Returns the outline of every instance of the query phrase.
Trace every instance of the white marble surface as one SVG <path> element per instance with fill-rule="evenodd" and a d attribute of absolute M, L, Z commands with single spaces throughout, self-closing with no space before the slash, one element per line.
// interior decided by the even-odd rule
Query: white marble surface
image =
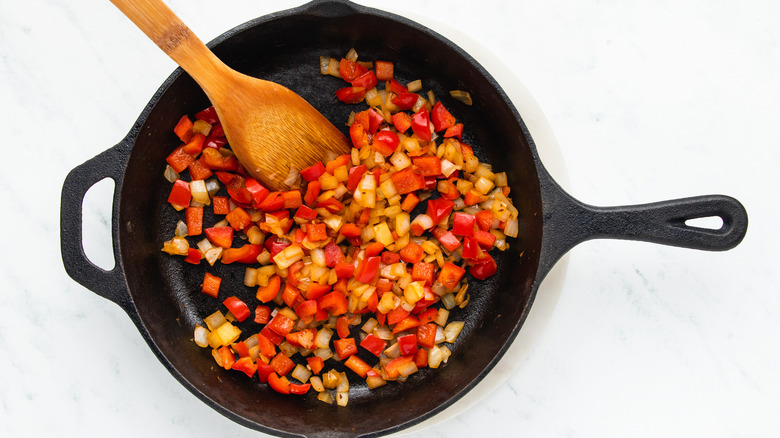
<path fill-rule="evenodd" d="M 409 436 L 655 437 L 660 436 L 780 436 L 780 313 L 778 235 L 772 224 L 780 215 L 777 199 L 780 134 L 780 3 L 773 0 L 721 1 L 487 1 L 360 0 L 364 4 L 432 18 L 464 33 L 503 61 L 535 98 L 555 135 L 567 166 L 572 195 L 595 205 L 633 204 L 707 193 L 726 193 L 743 201 L 751 218 L 745 242 L 731 252 L 711 253 L 626 242 L 592 241 L 571 251 L 556 297 L 534 313 L 542 322 L 521 358 L 506 367 L 506 381 L 453 418 L 424 424 Z M 258 436 L 211 410 L 178 384 L 155 358 L 127 316 L 114 305 L 73 282 L 63 270 L 59 248 L 59 201 L 62 181 L 69 170 L 119 141 L 174 65 L 107 2 L 0 1 L 0 119 L 5 137 L 0 172 L 4 256 L 0 269 L 0 429 L 8 437 L 45 436 Z M 169 4 L 206 41 L 247 20 L 303 2 L 169 0 Z M 106 210 L 110 187 L 100 185 L 85 203 L 88 253 L 99 263 L 110 263 Z"/>

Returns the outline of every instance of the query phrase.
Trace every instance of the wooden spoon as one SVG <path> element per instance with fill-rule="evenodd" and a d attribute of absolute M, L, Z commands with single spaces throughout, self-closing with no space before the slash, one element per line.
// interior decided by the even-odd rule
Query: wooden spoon
<path fill-rule="evenodd" d="M 292 169 L 301 170 L 334 153 L 340 155 L 349 153 L 351 148 L 345 136 L 311 105 L 294 92 L 278 84 L 244 75 L 230 68 L 217 58 L 187 26 L 160 0 L 110 0 L 171 58 L 196 80 L 216 109 L 231 148 L 241 163 L 252 176 L 272 190 L 285 190 L 290 188 L 285 181 Z"/>

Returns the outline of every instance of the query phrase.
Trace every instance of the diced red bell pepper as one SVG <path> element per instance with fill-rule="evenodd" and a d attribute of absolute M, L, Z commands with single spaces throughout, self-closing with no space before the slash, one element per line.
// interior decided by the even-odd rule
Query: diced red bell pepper
<path fill-rule="evenodd" d="M 290 394 L 301 395 L 306 394 L 309 390 L 311 388 L 311 384 L 309 383 L 301 384 L 293 382 L 290 382 Z"/>
<path fill-rule="evenodd" d="M 409 193 L 404 199 L 401 204 L 401 209 L 407 212 L 410 212 L 419 204 L 420 200 L 418 196 L 414 193 Z"/>
<path fill-rule="evenodd" d="M 398 112 L 393 114 L 391 118 L 393 125 L 400 133 L 404 133 L 410 128 L 412 123 L 412 119 L 410 115 L 404 112 Z"/>
<path fill-rule="evenodd" d="M 487 195 L 483 194 L 474 188 L 468 190 L 464 196 L 464 203 L 468 206 L 475 205 L 483 202 L 488 199 Z"/>
<path fill-rule="evenodd" d="M 400 255 L 398 253 L 391 251 L 383 251 L 381 254 L 381 259 L 382 263 L 389 264 L 397 263 L 400 259 Z"/>
<path fill-rule="evenodd" d="M 453 181 L 448 179 L 442 179 L 437 181 L 437 189 L 441 195 L 442 198 L 450 200 L 455 200 L 461 196 L 460 192 Z"/>
<path fill-rule="evenodd" d="M 227 215 L 230 211 L 229 205 L 229 201 L 228 197 L 224 196 L 214 196 L 212 199 L 213 213 L 216 215 Z"/>
<path fill-rule="evenodd" d="M 268 248 L 271 258 L 275 257 L 277 254 L 292 244 L 289 240 L 280 238 L 278 236 L 274 235 L 265 240 L 264 245 L 267 250 Z"/>
<path fill-rule="evenodd" d="M 336 91 L 336 97 L 341 101 L 348 104 L 358 103 L 362 101 L 365 97 L 366 89 L 362 87 L 357 87 L 352 86 L 348 87 L 342 88 Z"/>
<path fill-rule="evenodd" d="M 437 176 L 441 175 L 441 161 L 439 157 L 434 155 L 432 156 L 424 156 L 416 157 L 412 158 L 412 163 L 416 166 L 419 173 L 425 177 L 433 176 Z"/>
<path fill-rule="evenodd" d="M 390 325 L 394 325 L 401 321 L 410 315 L 410 311 L 405 310 L 401 305 L 387 312 L 387 317 L 386 322 Z"/>
<path fill-rule="evenodd" d="M 256 361 L 257 368 L 257 372 L 260 383 L 268 383 L 270 374 L 274 373 L 273 369 L 270 365 L 265 363 L 261 361 Z"/>
<path fill-rule="evenodd" d="M 443 219 L 448 218 L 454 207 L 454 201 L 442 198 L 435 199 L 428 199 L 426 213 L 433 221 L 434 225 L 441 223 Z"/>
<path fill-rule="evenodd" d="M 372 108 L 370 108 L 364 112 L 367 114 L 368 126 L 364 125 L 367 129 L 370 134 L 376 134 L 384 121 L 384 116 L 376 111 Z"/>
<path fill-rule="evenodd" d="M 327 231 L 327 226 L 323 223 L 310 223 L 306 225 L 306 229 L 307 237 L 310 242 L 318 242 L 326 240 L 328 238 Z"/>
<path fill-rule="evenodd" d="M 336 213 L 344 208 L 344 204 L 334 197 L 332 197 L 323 201 L 315 203 L 315 208 L 324 208 L 331 213 Z"/>
<path fill-rule="evenodd" d="M 414 264 L 421 261 L 424 256 L 424 251 L 422 247 L 418 244 L 413 241 L 409 241 L 409 242 L 405 247 L 400 250 L 400 259 L 405 262 Z"/>
<path fill-rule="evenodd" d="M 474 215 L 469 214 L 460 212 L 455 212 L 453 215 L 453 223 L 452 230 L 453 234 L 457 235 L 466 236 L 473 236 L 476 219 Z"/>
<path fill-rule="evenodd" d="M 271 311 L 270 307 L 265 305 L 256 305 L 255 311 L 254 322 L 260 324 L 267 324 L 270 319 L 270 315 Z"/>
<path fill-rule="evenodd" d="M 232 228 L 237 231 L 240 231 L 244 229 L 252 223 L 251 217 L 244 209 L 240 207 L 236 207 L 226 215 L 226 219 Z"/>
<path fill-rule="evenodd" d="M 297 315 L 301 318 L 313 317 L 316 313 L 318 309 L 316 299 L 309 299 L 303 301 L 295 307 L 295 311 Z"/>
<path fill-rule="evenodd" d="M 220 124 L 212 126 L 211 133 L 207 136 L 203 146 L 204 148 L 208 148 L 219 149 L 227 145 L 228 141 L 224 135 L 224 131 Z M 218 131 L 220 133 L 217 135 Z"/>
<path fill-rule="evenodd" d="M 214 227 L 208 228 L 204 230 L 207 237 L 212 244 L 219 246 L 223 248 L 229 248 L 232 246 L 234 229 L 231 227 L 223 226 L 225 227 Z"/>
<path fill-rule="evenodd" d="M 187 228 L 187 236 L 196 236 L 202 234 L 203 230 L 203 207 L 187 207 L 185 210 L 185 217 Z"/>
<path fill-rule="evenodd" d="M 239 322 L 243 322 L 251 313 L 249 307 L 241 300 L 235 296 L 232 296 L 225 299 L 223 303 L 226 307 L 236 318 Z"/>
<path fill-rule="evenodd" d="M 182 146 L 184 152 L 196 156 L 200 153 L 203 147 L 206 137 L 202 133 L 197 133 L 192 136 L 189 142 L 188 142 Z"/>
<path fill-rule="evenodd" d="M 465 269 L 450 262 L 445 262 L 445 263 L 438 275 L 437 281 L 442 284 L 445 288 L 450 289 L 454 289 L 465 274 Z"/>
<path fill-rule="evenodd" d="M 361 341 L 360 346 L 364 348 L 373 354 L 378 357 L 380 356 L 387 346 L 387 342 L 375 335 L 374 333 L 369 334 Z"/>
<path fill-rule="evenodd" d="M 348 179 L 346 187 L 350 192 L 354 192 L 357 188 L 363 176 L 367 171 L 367 166 L 364 164 L 357 166 L 351 167 L 348 172 Z"/>
<path fill-rule="evenodd" d="M 385 364 L 385 372 L 388 378 L 393 379 L 397 378 L 400 374 L 399 370 L 404 367 L 409 363 L 414 361 L 414 356 L 400 356 L 390 361 L 386 366 Z"/>
<path fill-rule="evenodd" d="M 319 374 L 324 367 L 324 361 L 321 357 L 317 356 L 311 356 L 306 359 L 310 369 L 311 369 L 312 373 L 316 375 Z"/>
<path fill-rule="evenodd" d="M 308 328 L 299 331 L 288 333 L 285 338 L 287 342 L 294 346 L 303 348 L 309 350 L 313 349 L 314 345 L 314 342 L 317 331 L 315 328 Z"/>
<path fill-rule="evenodd" d="M 277 191 L 273 192 L 270 192 L 266 198 L 259 204 L 254 207 L 265 212 L 272 212 L 280 210 L 284 207 L 284 199 L 281 191 Z"/>
<path fill-rule="evenodd" d="M 488 231 L 492 228 L 494 221 L 494 217 L 493 213 L 489 210 L 481 210 L 475 214 L 476 222 L 479 229 L 483 231 Z"/>
<path fill-rule="evenodd" d="M 341 58 L 339 65 L 339 73 L 342 78 L 343 79 L 348 82 L 351 82 L 356 79 L 360 76 L 368 71 L 368 68 L 354 61 L 345 58 Z"/>
<path fill-rule="evenodd" d="M 418 94 L 405 91 L 395 97 L 391 99 L 391 102 L 403 111 L 411 110 L 413 108 L 419 97 Z"/>
<path fill-rule="evenodd" d="M 312 282 L 309 286 L 307 290 L 305 295 L 308 300 L 317 300 L 327 294 L 331 291 L 331 286 Z"/>
<path fill-rule="evenodd" d="M 480 247 L 489 251 L 493 246 L 496 240 L 496 236 L 489 232 L 478 229 L 474 231 L 474 239 L 478 242 Z"/>
<path fill-rule="evenodd" d="M 247 345 L 244 341 L 242 341 L 231 344 L 231 348 L 240 356 L 238 357 L 246 357 L 250 355 L 248 346 Z"/>
<path fill-rule="evenodd" d="M 346 237 L 356 237 L 360 236 L 362 232 L 362 228 L 355 224 L 351 223 L 345 223 L 339 230 L 340 234 L 344 235 Z"/>
<path fill-rule="evenodd" d="M 436 132 L 441 132 L 439 131 L 445 130 L 455 125 L 456 121 L 455 117 L 445 108 L 441 101 L 437 101 L 433 106 L 431 110 L 430 118 Z"/>
<path fill-rule="evenodd" d="M 257 366 L 251 357 L 241 357 L 232 365 L 231 369 L 243 372 L 249 377 L 252 378 L 257 371 Z"/>
<path fill-rule="evenodd" d="M 188 170 L 193 181 L 198 180 L 204 180 L 208 178 L 213 175 L 213 171 L 202 164 L 202 160 L 197 159 L 189 163 Z"/>
<path fill-rule="evenodd" d="M 309 221 L 315 219 L 318 215 L 317 211 L 311 208 L 304 204 L 301 204 L 298 208 L 294 216 L 295 218 L 300 219 L 304 221 Z"/>
<path fill-rule="evenodd" d="M 268 382 L 272 389 L 282 394 L 290 394 L 290 382 L 285 376 L 279 377 L 276 372 L 271 372 L 268 378 Z"/>
<path fill-rule="evenodd" d="M 397 95 L 409 92 L 407 86 L 403 85 L 393 78 L 386 82 L 386 89 L 387 89 Z"/>
<path fill-rule="evenodd" d="M 360 261 L 355 271 L 355 277 L 358 281 L 369 284 L 372 283 L 378 274 L 381 258 L 377 256 L 369 257 Z"/>
<path fill-rule="evenodd" d="M 376 75 L 373 70 L 369 70 L 364 73 L 352 81 L 350 82 L 353 87 L 361 88 L 365 90 L 369 90 L 377 86 L 378 82 Z"/>
<path fill-rule="evenodd" d="M 227 369 L 231 369 L 232 366 L 235 362 L 235 356 L 228 346 L 224 346 L 219 348 L 217 352 L 220 358 L 220 364 L 223 368 Z"/>
<path fill-rule="evenodd" d="M 334 268 L 336 272 L 337 279 L 348 279 L 353 277 L 354 275 L 355 266 L 351 263 L 338 263 Z"/>
<path fill-rule="evenodd" d="M 191 199 L 191 194 L 189 182 L 179 179 L 174 182 L 167 201 L 178 210 L 181 210 L 189 206 Z"/>
<path fill-rule="evenodd" d="M 174 132 L 179 138 L 182 142 L 187 143 L 193 135 L 192 128 L 194 124 L 192 120 L 186 115 L 183 115 L 177 123 L 174 128 Z"/>
<path fill-rule="evenodd" d="M 416 334 L 409 334 L 398 337 L 398 343 L 400 354 L 405 356 L 414 354 L 417 350 L 417 338 Z"/>
<path fill-rule="evenodd" d="M 250 194 L 252 198 L 252 203 L 255 205 L 259 205 L 268 195 L 270 191 L 252 177 L 245 179 L 245 188 Z"/>
<path fill-rule="evenodd" d="M 408 315 L 396 323 L 394 328 L 392 332 L 393 334 L 404 332 L 418 327 L 420 323 L 417 317 L 407 314 Z"/>
<path fill-rule="evenodd" d="M 350 335 L 350 330 L 349 325 L 350 325 L 348 317 L 344 315 L 337 317 L 336 324 L 336 331 L 339 337 L 343 339 Z"/>
<path fill-rule="evenodd" d="M 216 110 L 213 106 L 209 106 L 209 107 L 202 110 L 195 114 L 196 120 L 202 120 L 212 125 L 213 125 L 219 122 L 219 119 L 217 115 Z"/>
<path fill-rule="evenodd" d="M 228 248 L 223 250 L 221 260 L 222 264 L 229 264 L 235 262 L 249 264 L 257 263 L 257 258 L 262 251 L 261 245 L 251 244 L 246 244 L 236 248 Z"/>
<path fill-rule="evenodd" d="M 289 307 L 293 309 L 299 304 L 304 301 L 304 299 L 299 290 L 287 282 L 282 292 L 282 299 L 285 304 Z"/>
<path fill-rule="evenodd" d="M 443 136 L 445 138 L 450 138 L 454 137 L 460 140 L 462 139 L 463 125 L 462 123 L 456 123 L 456 124 L 447 128 Z"/>
<path fill-rule="evenodd" d="M 484 253 L 484 257 L 480 261 L 469 268 L 469 272 L 475 279 L 483 280 L 493 275 L 497 272 L 497 264 L 493 258 L 491 257 L 489 253 Z"/>
<path fill-rule="evenodd" d="M 405 194 L 418 191 L 425 188 L 425 178 L 421 175 L 410 168 L 408 168 L 395 173 L 390 177 L 399 194 Z"/>
<path fill-rule="evenodd" d="M 364 250 L 364 254 L 366 258 L 375 256 L 380 254 L 384 250 L 385 246 L 380 242 L 373 242 L 367 246 Z"/>
<path fill-rule="evenodd" d="M 435 227 L 432 231 L 432 233 L 437 240 L 449 251 L 451 252 L 458 248 L 461 243 L 457 236 L 456 236 L 450 231 L 445 230 L 439 227 Z"/>
<path fill-rule="evenodd" d="M 201 291 L 206 294 L 217 299 L 219 290 L 221 283 L 221 278 L 213 275 L 209 273 L 205 273 Z"/>
<path fill-rule="evenodd" d="M 267 286 L 259 286 L 256 295 L 257 299 L 263 303 L 267 303 L 273 300 L 278 295 L 281 285 L 281 278 L 277 275 L 273 275 L 269 280 Z"/>
<path fill-rule="evenodd" d="M 430 123 L 429 114 L 426 108 L 424 107 L 412 116 L 412 129 L 414 134 L 421 140 L 426 142 L 430 141 L 432 137 L 430 129 Z"/>
<path fill-rule="evenodd" d="M 411 276 L 413 281 L 424 281 L 427 286 L 433 285 L 435 270 L 435 264 L 420 261 L 413 264 L 412 272 Z"/>
<path fill-rule="evenodd" d="M 355 339 L 350 337 L 351 338 L 347 338 L 339 339 L 334 341 L 334 351 L 339 359 L 339 360 L 343 360 L 357 353 L 358 352 L 356 343 Z"/>
<path fill-rule="evenodd" d="M 417 314 L 421 325 L 418 328 L 418 334 L 421 327 L 427 324 L 435 321 L 438 315 L 438 310 L 435 308 L 429 308 Z M 418 344 L 423 344 L 419 340 L 418 338 Z"/>
<path fill-rule="evenodd" d="M 268 328 L 279 335 L 284 336 L 291 332 L 295 325 L 295 321 L 294 321 L 281 313 L 277 313 L 271 320 L 267 325 Z"/>
<path fill-rule="evenodd" d="M 469 237 L 464 237 L 463 243 L 462 256 L 465 259 L 473 260 L 477 260 L 483 257 L 483 251 L 476 239 Z"/>
<path fill-rule="evenodd" d="M 334 316 L 338 316 L 347 312 L 348 308 L 348 302 L 345 296 L 340 292 L 334 291 L 325 295 L 318 299 L 318 305 L 320 309 L 328 312 Z"/>
<path fill-rule="evenodd" d="M 357 356 L 355 355 L 350 355 L 344 363 L 345 366 L 353 371 L 361 377 L 365 378 L 368 374 L 368 373 L 372 368 L 371 366 Z"/>
<path fill-rule="evenodd" d="M 246 187 L 246 179 L 240 175 L 236 174 L 231 177 L 226 186 L 228 193 L 232 199 L 240 204 L 250 204 L 252 201 L 252 195 Z"/>
<path fill-rule="evenodd" d="M 211 148 L 204 148 L 201 154 L 202 159 L 205 166 L 213 170 L 235 171 L 238 167 L 238 160 L 234 155 L 224 156 L 218 150 Z"/>
<path fill-rule="evenodd" d="M 398 135 L 391 131 L 383 130 L 375 134 L 372 141 L 371 146 L 375 151 L 379 152 L 382 156 L 387 157 L 394 153 L 400 141 Z"/>
<path fill-rule="evenodd" d="M 350 133 L 350 139 L 353 145 L 353 147 L 359 149 L 367 145 L 369 140 L 367 130 L 362 124 L 353 122 L 350 126 L 349 135 Z"/>
<path fill-rule="evenodd" d="M 264 336 L 275 346 L 280 344 L 285 339 L 284 336 L 280 335 L 272 330 L 267 325 L 259 332 Z M 272 357 L 274 355 L 267 355 L 263 354 L 268 358 Z"/>
<path fill-rule="evenodd" d="M 301 177 L 308 182 L 316 181 L 321 175 L 325 173 L 325 167 L 322 162 L 318 162 L 300 171 Z"/>
<path fill-rule="evenodd" d="M 183 146 L 179 146 L 167 156 L 166 161 L 177 173 L 183 172 L 191 163 L 195 161 L 195 156 L 184 151 Z"/>
<path fill-rule="evenodd" d="M 318 181 L 312 181 L 307 184 L 307 189 L 303 201 L 307 205 L 313 205 L 316 199 L 319 195 L 321 190 L 321 183 Z"/>
<path fill-rule="evenodd" d="M 347 261 L 342 251 L 341 247 L 334 242 L 336 241 L 332 239 L 324 248 L 326 266 L 333 268 L 337 266 L 337 264 Z"/>
<path fill-rule="evenodd" d="M 377 79 L 382 81 L 386 81 L 392 79 L 394 75 L 394 65 L 392 62 L 377 60 L 374 64 Z"/>

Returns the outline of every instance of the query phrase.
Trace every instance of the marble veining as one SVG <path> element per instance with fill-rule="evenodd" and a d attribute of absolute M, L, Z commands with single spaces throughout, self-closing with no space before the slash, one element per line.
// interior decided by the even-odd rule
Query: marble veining
<path fill-rule="evenodd" d="M 560 156 L 565 164 L 551 169 L 577 199 L 596 205 L 635 204 L 700 194 L 721 193 L 737 197 L 748 209 L 751 223 L 745 241 L 731 252 L 711 253 L 629 242 L 593 241 L 576 247 L 548 281 L 510 355 L 464 402 L 402 435 L 413 437 L 526 436 L 537 437 L 763 437 L 780 435 L 780 342 L 780 306 L 777 233 L 780 145 L 780 3 L 772 0 L 700 0 L 643 2 L 579 1 L 358 0 L 363 4 L 429 20 L 431 26 L 465 46 L 495 74 L 506 89 L 522 83 L 542 115 L 527 115 L 531 125 L 543 127 L 552 148 L 539 147 L 544 162 L 552 164 Z M 0 115 L 3 137 L 0 184 L 4 244 L 0 275 L 0 418 L 3 437 L 75 436 L 262 436 L 223 417 L 190 394 L 161 365 L 122 309 L 76 284 L 63 270 L 59 247 L 60 189 L 68 171 L 120 141 L 175 65 L 108 2 L 39 1 L 2 1 L 0 20 Z M 249 1 L 169 0 L 169 5 L 206 41 L 254 17 L 302 4 L 303 0 Z M 98 187 L 85 201 L 85 249 L 100 266 L 113 265 L 109 240 L 110 187 Z"/>

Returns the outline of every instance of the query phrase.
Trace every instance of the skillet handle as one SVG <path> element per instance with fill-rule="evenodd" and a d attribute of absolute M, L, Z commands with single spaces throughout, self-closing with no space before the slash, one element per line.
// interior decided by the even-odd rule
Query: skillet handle
<path fill-rule="evenodd" d="M 73 169 L 64 180 L 61 198 L 60 236 L 61 244 L 61 255 L 66 272 L 77 282 L 101 296 L 120 305 L 125 310 L 129 309 L 130 299 L 121 265 L 118 258 L 119 251 L 117 239 L 117 223 L 119 200 L 119 192 L 127 159 L 126 140 L 112 148 L 107 150 Z M 112 208 L 112 241 L 115 264 L 113 269 L 105 270 L 92 263 L 84 253 L 83 242 L 82 207 L 85 195 L 89 188 L 105 178 L 114 179 L 114 188 Z"/>
<path fill-rule="evenodd" d="M 725 251 L 733 248 L 741 242 L 747 232 L 748 216 L 744 206 L 734 198 L 722 195 L 706 195 L 631 206 L 599 207 L 588 205 L 577 200 L 563 190 L 547 174 L 547 183 L 543 185 L 545 217 L 543 245 L 543 254 L 540 271 L 546 273 L 558 259 L 579 243 L 592 239 L 603 238 L 633 240 L 708 251 Z M 716 217 L 722 219 L 722 227 L 715 229 L 697 227 L 685 223 L 689 220 Z"/>

